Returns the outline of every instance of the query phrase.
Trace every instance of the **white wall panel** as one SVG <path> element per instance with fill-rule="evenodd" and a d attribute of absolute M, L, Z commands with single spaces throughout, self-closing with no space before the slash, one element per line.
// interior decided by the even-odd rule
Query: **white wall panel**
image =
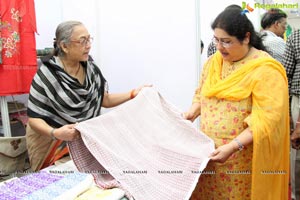
<path fill-rule="evenodd" d="M 101 67 L 109 83 L 111 92 L 120 91 L 127 91 L 132 88 L 145 83 L 151 83 L 169 100 L 182 109 L 186 109 L 190 106 L 196 83 L 197 55 L 196 26 L 195 0 L 166 0 L 162 1 L 158 0 L 101 0 L 99 5 L 100 23 L 100 59 Z"/>

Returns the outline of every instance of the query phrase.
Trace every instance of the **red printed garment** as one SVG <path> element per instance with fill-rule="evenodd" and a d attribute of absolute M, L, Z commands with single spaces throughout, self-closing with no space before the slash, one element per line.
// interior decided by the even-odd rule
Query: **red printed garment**
<path fill-rule="evenodd" d="M 0 0 L 0 49 L 1 53 L 0 64 L 0 96 L 28 93 L 32 79 L 37 69 L 36 52 L 35 31 L 36 33 L 36 22 L 34 4 L 34 0 Z"/>

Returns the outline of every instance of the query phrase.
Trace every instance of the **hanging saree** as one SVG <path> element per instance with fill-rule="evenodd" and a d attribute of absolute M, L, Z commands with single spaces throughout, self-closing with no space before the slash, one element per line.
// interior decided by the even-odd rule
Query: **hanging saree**
<path fill-rule="evenodd" d="M 36 49 L 35 37 L 36 27 L 34 1 L 32 0 L 0 0 L 0 49 L 1 53 L 0 64 L 0 96 L 28 93 L 32 79 L 37 70 Z"/>

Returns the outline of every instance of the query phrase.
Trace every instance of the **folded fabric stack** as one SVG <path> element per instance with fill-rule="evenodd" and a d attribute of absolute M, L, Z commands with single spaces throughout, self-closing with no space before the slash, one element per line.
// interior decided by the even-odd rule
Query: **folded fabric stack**
<path fill-rule="evenodd" d="M 97 199 L 106 200 L 128 200 L 126 199 L 128 198 L 124 197 L 125 193 L 124 191 L 118 188 L 115 188 L 107 190 L 100 189 L 99 187 L 95 186 L 94 186 L 75 199 L 76 200 L 93 200 Z"/>
<path fill-rule="evenodd" d="M 40 172 L 27 175 L 19 178 L 13 179 L 0 185 L 0 199 L 13 200 L 24 199 L 22 200 L 53 199 L 60 199 L 64 200 L 69 199 L 74 199 L 82 193 L 90 188 L 94 184 L 93 175 L 76 172 L 67 175 L 63 175 L 51 173 L 44 171 L 40 171 Z"/>

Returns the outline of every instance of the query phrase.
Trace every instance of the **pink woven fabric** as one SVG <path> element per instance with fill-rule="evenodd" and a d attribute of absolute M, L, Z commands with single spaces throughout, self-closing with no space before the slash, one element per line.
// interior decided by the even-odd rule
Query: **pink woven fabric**
<path fill-rule="evenodd" d="M 76 127 L 81 133 L 81 138 L 73 142 L 69 143 L 70 152 L 73 160 L 79 171 L 93 173 L 96 182 L 101 188 L 121 187 L 131 194 L 136 200 L 177 200 L 188 199 L 195 187 L 202 170 L 206 167 L 210 153 L 214 150 L 214 145 L 213 141 L 194 127 L 191 122 L 183 119 L 180 111 L 170 104 L 165 101 L 155 89 L 151 88 L 146 88 L 141 91 L 137 97 L 132 100 L 125 103 L 111 111 L 99 117 L 79 123 Z"/>

